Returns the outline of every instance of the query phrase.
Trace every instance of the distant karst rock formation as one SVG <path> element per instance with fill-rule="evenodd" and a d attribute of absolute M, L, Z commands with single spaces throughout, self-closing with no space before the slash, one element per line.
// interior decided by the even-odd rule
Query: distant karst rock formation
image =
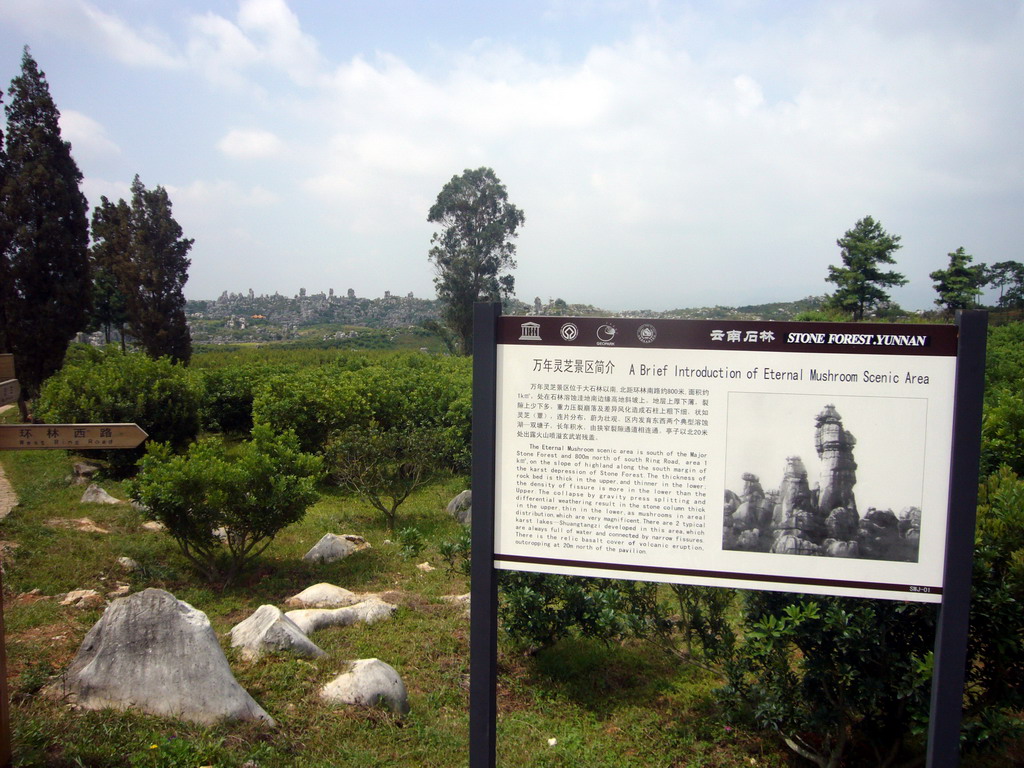
<path fill-rule="evenodd" d="M 841 416 L 830 403 L 815 418 L 815 444 L 820 463 L 819 482 L 815 488 L 809 486 L 807 468 L 799 456 L 787 456 L 779 491 L 764 491 L 758 476 L 748 472 L 742 474 L 743 487 L 741 494 L 725 489 L 724 508 L 723 549 L 772 553 L 917 562 L 921 523 L 921 510 L 916 507 L 904 508 L 898 518 L 892 511 L 869 508 L 863 517 L 858 513 L 854 491 L 857 465 L 854 459 L 855 436 L 843 428 Z"/>

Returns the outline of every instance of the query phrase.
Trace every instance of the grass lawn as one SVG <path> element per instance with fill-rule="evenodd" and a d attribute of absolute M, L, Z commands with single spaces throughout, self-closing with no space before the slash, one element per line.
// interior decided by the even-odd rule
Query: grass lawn
<path fill-rule="evenodd" d="M 167 534 L 142 530 L 143 516 L 128 505 L 80 505 L 83 488 L 68 486 L 71 459 L 62 451 L 6 452 L 0 458 L 21 503 L 0 525 L 12 730 L 16 766 L 246 766 L 250 768 L 353 766 L 466 766 L 468 759 L 468 713 L 469 623 L 462 609 L 441 601 L 442 596 L 468 592 L 466 577 L 445 568 L 438 546 L 456 536 L 460 526 L 443 511 L 449 499 L 465 487 L 460 479 L 421 489 L 399 509 L 399 527 L 416 527 L 423 549 L 413 553 L 392 542 L 375 509 L 329 489 L 301 521 L 285 529 L 252 568 L 226 589 L 200 581 Z M 733 768 L 740 766 L 780 767 L 801 765 L 772 737 L 723 725 L 714 706 L 715 677 L 638 641 L 618 645 L 571 639 L 532 656 L 503 640 L 500 649 L 498 765 L 511 766 Z M 107 592 L 127 581 L 133 591 L 158 586 L 206 613 L 220 637 L 237 680 L 278 723 L 276 729 L 242 723 L 205 727 L 131 712 L 81 711 L 40 692 L 58 679 L 102 609 L 63 608 L 52 596 L 82 588 Z M 227 631 L 265 602 L 281 606 L 287 597 L 324 580 L 357 592 L 376 592 L 400 607 L 393 619 L 369 626 L 336 627 L 315 632 L 312 638 L 328 655 L 312 662 L 278 655 L 247 663 L 228 646 Z M 403 718 L 382 710 L 330 706 L 319 701 L 318 689 L 341 672 L 347 659 L 378 657 L 397 669 L 408 688 L 411 712 Z M 325 532 L 362 534 L 373 547 L 334 564 L 309 565 L 300 558 Z M 53 522 L 87 517 L 109 533 L 83 532 Z M 133 557 L 142 567 L 129 575 L 117 563 L 119 556 Z M 116 498 L 127 497 L 122 484 L 104 480 L 101 485 Z M 436 569 L 425 573 L 416 566 L 429 561 Z"/>

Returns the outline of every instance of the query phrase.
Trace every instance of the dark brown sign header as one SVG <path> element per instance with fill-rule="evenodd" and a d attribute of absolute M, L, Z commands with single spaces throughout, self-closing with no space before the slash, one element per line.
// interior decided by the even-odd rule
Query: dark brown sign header
<path fill-rule="evenodd" d="M 861 354 L 939 356 L 955 356 L 957 352 L 958 328 L 951 325 L 753 321 L 527 316 L 501 316 L 498 321 L 498 344 L 505 344 L 592 348 L 688 349 L 736 351 L 789 352 L 821 354 Z"/>

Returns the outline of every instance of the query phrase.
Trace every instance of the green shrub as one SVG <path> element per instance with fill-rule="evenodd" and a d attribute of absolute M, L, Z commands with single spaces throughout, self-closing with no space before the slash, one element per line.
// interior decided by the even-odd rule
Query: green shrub
<path fill-rule="evenodd" d="M 302 450 L 308 452 L 323 452 L 330 434 L 346 428 L 366 423 L 370 415 L 369 406 L 351 371 L 340 370 L 325 366 L 270 377 L 257 388 L 253 404 L 253 424 L 270 426 L 276 431 L 292 430 L 297 436 Z"/>
<path fill-rule="evenodd" d="M 140 472 L 129 488 L 132 497 L 144 505 L 150 517 L 164 524 L 186 558 L 210 581 L 230 580 L 247 562 L 261 554 L 282 528 L 301 519 L 307 508 L 319 498 L 315 485 L 320 472 L 320 459 L 300 451 L 297 438 L 290 432 L 275 436 L 267 426 L 256 426 L 251 439 L 233 450 L 234 458 L 229 460 L 221 440 L 209 438 L 194 443 L 185 455 L 172 455 L 169 445 L 154 443 L 140 463 Z"/>
<path fill-rule="evenodd" d="M 441 440 L 439 430 L 414 426 L 384 429 L 375 423 L 365 427 L 351 427 L 337 434 L 325 449 L 332 478 L 338 485 L 363 499 L 382 514 L 389 531 L 395 531 L 398 508 L 416 488 L 432 480 L 442 471 Z"/>
<path fill-rule="evenodd" d="M 1024 474 L 1024 395 L 1018 388 L 998 387 L 988 393 L 984 404 L 982 424 L 982 438 L 980 468 L 982 477 L 995 472 L 1003 465 L 1010 467 L 1015 473 Z"/>
<path fill-rule="evenodd" d="M 260 383 L 279 371 L 268 365 L 256 363 L 243 364 L 203 370 L 194 372 L 198 379 L 201 393 L 200 415 L 203 430 L 233 434 L 249 434 L 253 425 L 253 402 L 256 390 Z"/>
<path fill-rule="evenodd" d="M 856 764 L 889 766 L 902 754 L 906 738 L 927 723 L 931 649 L 934 641 L 935 609 L 932 605 L 834 597 L 815 597 L 769 592 L 750 592 L 746 598 L 741 640 L 722 662 L 729 682 L 719 693 L 726 710 L 736 719 L 751 718 L 756 725 L 779 734 L 790 748 L 821 767 L 838 766 L 851 752 L 859 755 Z"/>
<path fill-rule="evenodd" d="M 469 361 L 432 357 L 416 353 L 372 357 L 345 357 L 335 363 L 270 377 L 257 388 L 253 404 L 254 423 L 270 425 L 277 430 L 293 429 L 299 438 L 304 451 L 323 453 L 331 439 L 350 429 L 371 429 L 386 433 L 405 430 L 424 430 L 436 433 L 438 462 L 459 472 L 467 472 L 470 464 L 471 366 Z"/>
<path fill-rule="evenodd" d="M 35 416 L 49 423 L 135 423 L 148 433 L 150 441 L 167 443 L 175 450 L 181 450 L 196 437 L 199 428 L 197 388 L 187 370 L 165 358 L 154 360 L 141 353 L 123 353 L 114 346 L 102 350 L 76 351 L 59 372 L 46 381 L 35 405 Z M 130 474 L 145 451 L 144 445 L 134 450 L 89 451 L 89 455 L 107 463 L 112 473 L 118 475 Z"/>
<path fill-rule="evenodd" d="M 645 622 L 645 616 L 634 609 L 636 597 L 633 590 L 657 591 L 657 584 L 584 577 L 512 571 L 501 571 L 499 575 L 501 591 L 499 614 L 504 629 L 517 642 L 544 648 L 564 638 L 576 636 L 608 641 L 635 633 Z"/>

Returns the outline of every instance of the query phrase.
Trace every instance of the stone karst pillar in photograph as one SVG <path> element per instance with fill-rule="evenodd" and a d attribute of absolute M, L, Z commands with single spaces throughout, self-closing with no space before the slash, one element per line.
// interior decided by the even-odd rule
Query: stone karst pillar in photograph
<path fill-rule="evenodd" d="M 857 441 L 852 434 L 843 428 L 841 417 L 833 405 L 829 404 L 816 416 L 815 443 L 820 462 L 818 509 L 822 516 L 826 517 L 834 509 L 841 507 L 856 514 L 856 503 L 853 490 L 856 480 L 857 465 L 852 454 Z"/>

